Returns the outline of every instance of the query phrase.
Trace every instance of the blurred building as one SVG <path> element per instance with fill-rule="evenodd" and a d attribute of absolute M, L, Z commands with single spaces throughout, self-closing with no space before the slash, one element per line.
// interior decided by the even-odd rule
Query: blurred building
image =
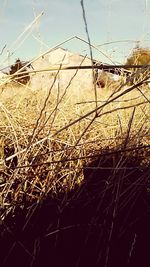
<path fill-rule="evenodd" d="M 92 69 L 81 69 L 61 70 L 61 68 L 75 66 L 91 66 L 91 59 L 78 54 L 72 53 L 62 48 L 58 48 L 50 52 L 39 58 L 32 63 L 32 66 L 36 73 L 31 74 L 30 81 L 30 85 L 33 90 L 40 89 L 50 89 L 53 84 L 53 89 L 59 88 L 64 89 L 67 87 L 68 89 L 70 88 L 74 91 L 91 89 L 93 85 L 93 78 Z M 50 71 L 48 70 L 54 68 L 55 70 Z M 37 71 L 43 70 L 41 73 Z"/>

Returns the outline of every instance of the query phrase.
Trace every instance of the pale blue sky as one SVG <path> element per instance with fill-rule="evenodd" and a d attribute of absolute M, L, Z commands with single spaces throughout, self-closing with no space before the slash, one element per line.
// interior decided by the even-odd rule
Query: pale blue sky
<path fill-rule="evenodd" d="M 76 35 L 87 40 L 84 23 L 83 21 L 80 0 L 0 0 L 0 34 L 1 38 L 0 47 L 0 53 L 5 44 L 7 45 L 0 57 L 1 66 L 9 54 L 13 53 L 9 61 L 6 60 L 5 65 L 19 57 L 23 60 L 27 60 L 37 56 L 49 48 L 54 46 L 72 36 Z M 141 45 L 148 47 L 150 47 L 150 0 L 84 0 L 88 26 L 91 42 L 96 45 L 102 45 L 103 43 L 117 41 L 129 40 L 140 41 Z M 115 61 L 124 62 L 125 58 L 136 44 L 135 42 L 121 42 L 108 45 L 101 46 L 98 48 L 110 58 Z M 83 50 L 87 49 L 88 54 L 88 46 L 77 40 L 72 40 L 63 46 L 74 52 L 84 53 Z M 43 11 L 44 13 L 39 20 L 31 29 L 26 31 L 21 37 L 20 39 L 17 39 L 27 28 L 37 15 Z M 107 58 L 103 57 L 100 52 L 97 53 L 93 51 L 95 57 L 97 57 L 103 61 L 108 62 Z"/>

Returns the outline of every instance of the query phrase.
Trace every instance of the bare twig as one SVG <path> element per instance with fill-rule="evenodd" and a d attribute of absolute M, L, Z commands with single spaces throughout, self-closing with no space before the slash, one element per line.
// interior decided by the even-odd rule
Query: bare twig
<path fill-rule="evenodd" d="M 4 51 L 5 47 L 6 49 L 6 44 L 5 44 L 0 53 L 0 55 L 2 55 Z"/>
<path fill-rule="evenodd" d="M 84 4 L 84 0 L 81 0 L 81 5 L 83 14 L 83 18 L 85 26 L 85 30 L 86 32 L 89 45 L 90 55 L 92 67 L 93 81 L 94 88 L 95 98 L 96 112 L 95 112 L 97 116 L 97 106 L 98 108 L 97 99 L 97 91 L 95 78 L 95 74 L 93 66 L 94 65 L 93 62 L 93 54 L 91 44 L 90 36 L 88 31 L 88 27 L 86 17 Z"/>

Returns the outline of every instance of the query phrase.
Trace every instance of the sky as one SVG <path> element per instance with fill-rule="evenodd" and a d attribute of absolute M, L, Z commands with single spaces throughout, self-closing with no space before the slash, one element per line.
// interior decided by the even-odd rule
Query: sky
<path fill-rule="evenodd" d="M 51 48 L 56 46 L 74 36 L 77 36 L 86 41 L 87 41 L 87 34 L 85 28 L 85 23 L 83 19 L 83 11 L 81 5 L 81 0 L 0 0 L 0 34 L 1 38 L 0 47 L 0 69 L 5 66 L 13 63 L 18 57 L 22 60 L 30 60 L 38 56 Z M 105 63 L 124 63 L 126 59 L 134 48 L 138 45 L 143 47 L 150 48 L 150 0 L 84 0 L 84 4 L 89 35 L 91 43 L 99 50 L 93 49 L 93 57 Z M 61 45 L 66 49 L 81 54 L 89 54 L 89 46 L 84 42 L 75 38 Z"/>

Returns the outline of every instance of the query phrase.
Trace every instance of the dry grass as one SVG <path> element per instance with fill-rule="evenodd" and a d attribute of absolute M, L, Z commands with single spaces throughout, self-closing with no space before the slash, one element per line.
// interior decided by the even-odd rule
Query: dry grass
<path fill-rule="evenodd" d="M 119 240 L 123 234 L 128 235 L 128 227 L 131 231 L 127 251 L 129 264 L 132 254 L 136 254 L 135 246 L 137 233 L 135 230 L 135 239 L 132 240 L 135 224 L 143 215 L 143 208 L 147 214 L 149 205 L 144 194 L 139 197 L 143 189 L 149 196 L 150 188 L 150 173 L 149 169 L 150 141 L 149 127 L 150 123 L 150 94 L 148 82 L 149 69 L 134 70 L 126 83 L 123 72 L 120 81 L 116 82 L 106 77 L 107 84 L 104 89 L 96 88 L 96 84 L 91 88 L 83 88 L 78 80 L 74 83 L 78 69 L 66 88 L 60 88 L 55 81 L 61 70 L 61 64 L 59 69 L 51 72 L 53 85 L 42 90 L 31 89 L 31 84 L 21 85 L 14 74 L 0 80 L 0 216 L 1 236 L 3 240 L 2 257 L 1 261 L 3 266 L 10 262 L 11 266 L 14 259 L 21 257 L 21 265 L 30 259 L 30 266 L 43 266 L 47 266 L 46 258 L 53 266 L 53 259 L 56 267 L 60 257 L 63 266 L 63 259 L 75 254 L 76 262 L 75 266 L 90 266 L 90 261 L 86 264 L 82 264 L 82 258 L 85 248 L 85 259 L 89 259 L 92 254 L 92 266 L 118 266 L 115 264 L 109 265 L 109 259 L 112 253 L 117 260 L 121 254 L 118 249 L 115 255 L 111 247 L 116 248 L 115 239 Z M 32 63 L 59 47 L 74 39 L 83 42 L 89 46 L 90 56 L 93 60 L 92 48 L 94 49 L 114 64 L 111 58 L 91 43 L 88 28 L 83 0 L 81 0 L 85 30 L 88 42 L 76 36 L 72 37 L 49 49 L 29 63 Z M 29 32 L 42 16 L 42 11 L 16 40 L 12 45 L 15 51 L 26 38 Z M 38 72 L 42 70 L 29 70 L 31 76 Z M 74 256 L 69 264 L 64 266 L 71 266 L 74 260 Z M 137 208 L 138 217 L 133 216 Z M 26 76 L 25 69 L 21 69 L 22 73 Z M 44 252 L 40 265 L 40 256 Z M 85 240 L 81 239 L 85 232 Z M 76 244 L 76 235 L 79 239 Z M 60 241 L 63 234 L 65 238 Z M 139 202 L 144 203 L 140 207 Z M 55 256 L 55 249 L 57 253 L 56 259 Z M 78 259 L 78 249 L 80 250 Z M 21 254 L 22 250 L 26 254 Z"/>
<path fill-rule="evenodd" d="M 11 82 L 1 91 L 0 118 L 0 135 L 1 177 L 0 181 L 1 199 L 0 197 L 2 211 L 1 218 L 6 217 L 6 212 L 12 211 L 16 205 L 23 205 L 27 201 L 29 202 L 38 201 L 49 193 L 56 194 L 61 191 L 67 192 L 83 180 L 83 167 L 88 165 L 93 158 L 109 149 L 110 154 L 112 150 L 121 151 L 130 151 L 130 154 L 137 151 L 143 151 L 142 148 L 149 149 L 149 122 L 150 106 L 149 104 L 150 94 L 147 86 L 123 86 L 119 88 L 117 83 L 110 86 L 109 88 L 99 89 L 97 96 L 97 112 L 95 112 L 95 99 L 93 90 L 82 93 L 82 88 L 80 88 L 81 94 L 75 97 L 68 93 L 67 89 L 65 93 L 60 90 L 54 92 L 51 87 L 49 91 L 33 91 L 27 86 L 18 86 Z M 148 161 L 146 153 L 143 161 Z"/>

